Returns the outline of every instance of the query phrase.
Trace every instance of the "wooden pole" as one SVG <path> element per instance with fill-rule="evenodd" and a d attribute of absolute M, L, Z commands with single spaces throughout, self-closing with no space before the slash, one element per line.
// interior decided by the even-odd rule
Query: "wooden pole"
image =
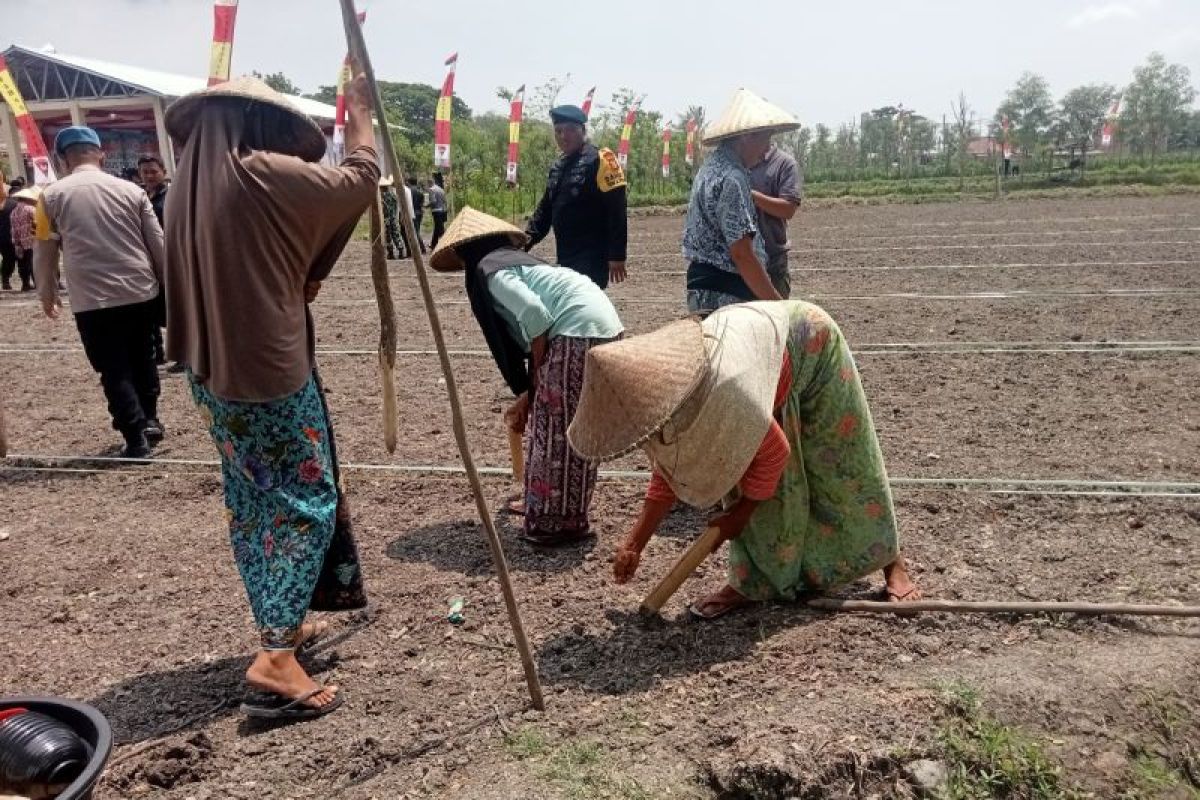
<path fill-rule="evenodd" d="M 514 482 L 520 485 L 524 485 L 525 473 L 523 450 L 523 438 L 522 433 L 506 426 L 508 437 Z"/>
<path fill-rule="evenodd" d="M 381 319 L 381 330 L 378 355 L 380 367 L 384 422 L 384 440 L 387 453 L 394 453 L 397 446 L 398 436 L 398 412 L 394 378 L 394 365 L 397 346 L 394 307 L 390 289 L 385 240 L 385 228 L 380 194 L 377 190 L 369 212 L 369 234 L 371 241 L 371 272 Z"/>
<path fill-rule="evenodd" d="M 722 543 L 721 532 L 717 526 L 707 528 L 700 538 L 693 543 L 674 566 L 645 599 L 640 608 L 641 614 L 651 616 L 657 614 L 683 583 L 712 552 L 719 548 Z"/>
<path fill-rule="evenodd" d="M 520 615 L 501 543 L 483 493 L 481 484 L 468 441 L 456 383 L 424 261 L 424 256 L 418 249 L 413 255 L 413 261 L 446 385 L 455 436 L 486 535 L 524 671 L 532 706 L 538 710 L 544 710 L 544 701 L 535 663 Z M 368 81 L 383 140 L 383 158 L 396 181 L 403 182 L 403 175 L 396 157 L 381 98 L 361 28 L 358 22 L 353 0 L 339 0 L 350 53 L 358 63 Z M 417 241 L 412 216 L 406 203 L 400 203 L 400 219 L 411 241 Z"/>
<path fill-rule="evenodd" d="M 1099 615 L 1124 615 L 1200 617 L 1200 606 L 1177 606 L 1076 602 L 1006 602 L 984 601 L 928 600 L 896 603 L 892 602 L 818 598 L 806 602 L 809 607 L 825 611 L 900 614 L 920 612 L 1002 614 L 1032 614 L 1069 613 L 1092 616 Z"/>

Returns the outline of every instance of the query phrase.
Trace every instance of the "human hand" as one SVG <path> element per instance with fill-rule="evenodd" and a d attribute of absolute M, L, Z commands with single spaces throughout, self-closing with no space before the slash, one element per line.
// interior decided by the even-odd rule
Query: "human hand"
<path fill-rule="evenodd" d="M 722 542 L 736 539 L 741 536 L 749 522 L 754 510 L 759 503 L 743 497 L 728 511 L 710 519 L 707 523 L 708 527 L 716 527 L 720 529 L 722 536 Z"/>
<path fill-rule="evenodd" d="M 504 413 L 504 420 L 506 425 L 511 431 L 522 434 L 524 433 L 529 412 L 529 393 L 525 392 L 518 396 L 516 400 Z"/>
<path fill-rule="evenodd" d="M 622 283 L 627 277 L 627 271 L 625 261 L 609 261 L 610 281 L 615 284 Z"/>
<path fill-rule="evenodd" d="M 352 78 L 345 90 L 346 101 L 349 107 L 368 113 L 373 104 L 369 83 L 357 60 L 352 58 L 350 64 Z"/>
<path fill-rule="evenodd" d="M 616 551 L 613 567 L 614 579 L 617 584 L 625 584 L 633 578 L 640 563 L 640 551 L 623 543 Z"/>
<path fill-rule="evenodd" d="M 42 304 L 43 312 L 47 318 L 56 319 L 60 317 L 62 305 L 61 300 L 56 296 L 49 298 L 42 298 Z"/>
<path fill-rule="evenodd" d="M 310 281 L 305 284 L 304 291 L 305 301 L 310 304 L 314 302 L 317 298 L 322 285 L 322 281 Z"/>

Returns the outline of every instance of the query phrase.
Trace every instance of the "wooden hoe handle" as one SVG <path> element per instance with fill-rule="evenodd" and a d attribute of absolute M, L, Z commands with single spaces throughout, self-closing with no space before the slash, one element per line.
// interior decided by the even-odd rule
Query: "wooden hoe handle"
<path fill-rule="evenodd" d="M 525 479 L 525 471 L 523 447 L 523 438 L 522 433 L 506 427 L 508 438 L 512 468 L 513 478 L 516 483 L 523 484 Z"/>
<path fill-rule="evenodd" d="M 719 548 L 723 541 L 720 528 L 713 526 L 707 528 L 704 532 L 685 552 L 670 571 L 644 600 L 640 608 L 641 613 L 645 615 L 656 615 L 683 583 L 709 555 Z"/>

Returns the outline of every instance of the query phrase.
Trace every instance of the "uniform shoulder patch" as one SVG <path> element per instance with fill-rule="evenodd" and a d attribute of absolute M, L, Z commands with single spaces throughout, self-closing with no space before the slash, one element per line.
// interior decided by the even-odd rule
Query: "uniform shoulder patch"
<path fill-rule="evenodd" d="M 627 186 L 626 177 L 615 154 L 610 149 L 604 148 L 599 151 L 600 160 L 597 172 L 597 182 L 600 192 L 607 192 Z"/>

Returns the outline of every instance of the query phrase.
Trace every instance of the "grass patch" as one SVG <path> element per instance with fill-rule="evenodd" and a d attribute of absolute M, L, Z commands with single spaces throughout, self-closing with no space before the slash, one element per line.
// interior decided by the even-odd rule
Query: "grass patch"
<path fill-rule="evenodd" d="M 635 780 L 622 776 L 610 762 L 610 753 L 598 742 L 582 739 L 551 743 L 544 733 L 532 727 L 524 727 L 505 737 L 504 748 L 512 757 L 530 761 L 537 777 L 551 784 L 568 800 L 582 800 L 599 797 L 608 797 L 617 800 L 652 800 L 652 795 Z"/>
<path fill-rule="evenodd" d="M 1005 725 L 984 713 L 978 691 L 965 683 L 955 682 L 940 686 L 942 702 L 949 714 L 939 733 L 950 776 L 940 795 L 943 800 L 989 800 L 993 798 L 1010 798 L 1022 800 L 1071 800 L 1085 796 L 1064 783 L 1059 765 L 1046 753 L 1039 740 L 1016 728 Z"/>

